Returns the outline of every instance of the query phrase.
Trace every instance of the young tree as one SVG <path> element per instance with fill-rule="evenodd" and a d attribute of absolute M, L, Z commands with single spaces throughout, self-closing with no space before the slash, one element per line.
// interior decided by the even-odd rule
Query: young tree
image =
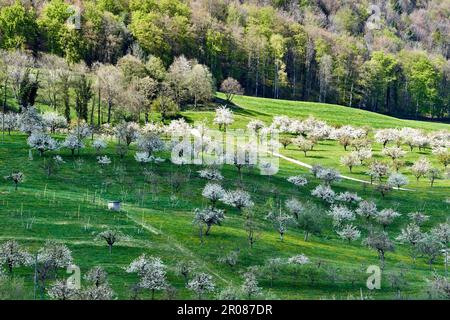
<path fill-rule="evenodd" d="M 102 240 L 106 242 L 108 246 L 110 255 L 112 253 L 112 249 L 113 245 L 124 240 L 127 240 L 127 237 L 121 232 L 117 230 L 109 229 L 108 229 L 97 234 L 96 238 L 94 239 L 98 240 Z"/>
<path fill-rule="evenodd" d="M 239 189 L 231 191 L 229 191 L 225 192 L 225 194 L 221 200 L 224 203 L 228 205 L 237 208 L 241 213 L 243 208 L 246 208 L 254 206 L 254 205 L 253 201 L 252 201 L 249 193 L 243 190 Z"/>
<path fill-rule="evenodd" d="M 334 203 L 336 195 L 334 191 L 332 190 L 330 186 L 322 185 L 318 185 L 311 193 L 311 195 L 320 199 L 321 199 L 327 203 L 330 204 Z"/>
<path fill-rule="evenodd" d="M 292 143 L 297 146 L 300 150 L 304 152 L 305 157 L 307 156 L 307 152 L 312 150 L 312 149 L 314 146 L 313 142 L 301 136 L 298 136 L 298 137 L 292 140 Z"/>
<path fill-rule="evenodd" d="M 342 192 L 337 195 L 335 199 L 337 201 L 338 201 L 350 204 L 358 204 L 362 199 L 363 198 L 359 197 L 357 193 L 354 193 L 346 191 L 347 192 Z"/>
<path fill-rule="evenodd" d="M 62 147 L 71 150 L 72 157 L 74 157 L 75 153 L 75 150 L 79 150 L 85 147 L 84 143 L 80 137 L 74 134 L 70 134 L 68 135 L 67 135 L 63 143 L 62 142 Z"/>
<path fill-rule="evenodd" d="M 308 181 L 306 178 L 306 177 L 300 175 L 298 176 L 292 176 L 287 179 L 287 181 L 291 183 L 300 188 L 307 185 Z"/>
<path fill-rule="evenodd" d="M 443 248 L 444 257 L 445 265 L 445 270 L 447 276 L 448 268 L 448 262 L 449 258 L 448 253 L 448 247 L 450 243 L 450 225 L 447 221 L 447 223 L 442 223 L 432 229 L 431 232 L 441 243 Z"/>
<path fill-rule="evenodd" d="M 13 181 L 15 188 L 16 192 L 18 189 L 18 185 L 24 181 L 25 180 L 25 176 L 22 172 L 18 171 L 13 171 L 10 175 L 3 177 L 7 180 L 9 180 Z"/>
<path fill-rule="evenodd" d="M 291 214 L 298 220 L 300 214 L 305 210 L 305 206 L 298 200 L 294 198 L 290 198 L 292 199 L 287 200 L 285 204 L 286 207 L 290 214 Z"/>
<path fill-rule="evenodd" d="M 284 149 L 286 149 L 291 143 L 292 145 L 292 139 L 288 137 L 281 137 L 280 140 L 281 146 L 282 144 Z"/>
<path fill-rule="evenodd" d="M 72 260 L 73 261 L 71 252 L 69 248 L 63 244 L 60 244 L 54 241 L 50 241 L 50 240 L 45 243 L 43 247 L 39 249 L 37 256 L 35 270 L 36 274 L 35 274 L 37 282 L 40 287 L 42 298 L 45 291 L 46 286 L 46 282 L 51 276 L 56 274 L 58 268 L 63 268 L 67 267 L 72 264 Z"/>
<path fill-rule="evenodd" d="M 408 184 L 408 180 L 407 177 L 400 173 L 393 173 L 388 177 L 387 184 L 393 187 L 395 187 L 399 189 L 404 186 Z"/>
<path fill-rule="evenodd" d="M 233 78 L 229 77 L 223 81 L 220 88 L 220 91 L 224 93 L 226 97 L 227 103 L 231 103 L 235 95 L 241 95 L 245 92 L 244 91 L 239 82 Z"/>
<path fill-rule="evenodd" d="M 210 200 L 213 207 L 214 205 L 215 207 L 216 202 L 222 199 L 225 194 L 225 190 L 218 184 L 214 183 L 208 183 L 204 188 L 202 192 L 202 196 Z"/>
<path fill-rule="evenodd" d="M 217 108 L 215 112 L 215 114 L 214 123 L 218 125 L 220 130 L 224 129 L 226 131 L 227 126 L 231 125 L 234 121 L 234 119 L 233 112 L 225 106 L 220 106 L 222 107 Z"/>
<path fill-rule="evenodd" d="M 13 272 L 13 268 L 23 266 L 29 266 L 32 262 L 32 257 L 27 251 L 23 250 L 17 241 L 13 240 L 10 240 L 5 242 L 0 245 L 0 265 L 6 265 L 10 274 Z"/>
<path fill-rule="evenodd" d="M 283 260 L 280 258 L 269 258 L 263 266 L 261 271 L 265 274 L 267 274 L 270 280 L 270 286 L 273 287 L 273 283 L 281 269 L 284 264 Z"/>
<path fill-rule="evenodd" d="M 361 232 L 354 226 L 350 224 L 349 225 L 345 225 L 342 229 L 337 231 L 337 234 L 344 240 L 348 241 L 349 245 L 351 241 L 355 241 L 359 239 L 361 235 Z"/>
<path fill-rule="evenodd" d="M 259 228 L 257 223 L 255 220 L 254 213 L 251 209 L 247 208 L 244 211 L 245 219 L 244 224 L 244 228 L 247 234 L 247 240 L 250 246 L 250 248 L 253 248 L 254 243 L 257 241 Z"/>
<path fill-rule="evenodd" d="M 417 249 L 420 255 L 426 258 L 428 265 L 429 263 L 430 270 L 432 269 L 432 265 L 435 261 L 441 254 L 441 251 L 443 247 L 442 243 L 437 235 L 431 232 L 432 233 L 425 233 L 422 238 L 418 241 L 417 245 Z"/>
<path fill-rule="evenodd" d="M 190 261 L 183 260 L 183 261 L 178 262 L 176 266 L 176 273 L 181 276 L 182 276 L 185 282 L 185 285 L 187 285 L 190 277 L 193 272 L 195 269 L 195 265 Z"/>
<path fill-rule="evenodd" d="M 401 230 L 401 234 L 395 239 L 401 242 L 402 243 L 407 244 L 411 247 L 410 253 L 414 263 L 415 263 L 416 260 L 417 244 L 423 237 L 423 233 L 421 231 L 419 226 L 414 223 L 411 223 Z"/>
<path fill-rule="evenodd" d="M 128 146 L 139 138 L 139 134 L 140 130 L 139 124 L 138 124 L 134 122 L 122 122 L 116 126 L 115 129 L 116 136 L 119 142 L 119 144 L 123 142 Z"/>
<path fill-rule="evenodd" d="M 203 209 L 195 209 L 194 214 L 194 223 L 199 227 L 200 237 L 203 242 L 203 235 L 208 236 L 213 225 L 221 225 L 221 223 L 225 218 L 223 210 L 212 207 L 210 207 Z M 206 230 L 203 228 L 206 227 Z"/>
<path fill-rule="evenodd" d="M 261 294 L 262 290 L 258 285 L 258 283 L 254 270 L 250 269 L 248 271 L 243 274 L 244 281 L 241 287 L 241 289 L 245 296 L 250 300 L 255 297 L 257 297 Z"/>
<path fill-rule="evenodd" d="M 431 163 L 425 158 L 423 157 L 421 158 L 415 162 L 411 168 L 411 170 L 414 176 L 416 177 L 417 181 L 423 176 L 424 176 L 428 173 L 431 168 Z"/>
<path fill-rule="evenodd" d="M 385 156 L 389 157 L 393 161 L 398 160 L 396 159 L 403 158 L 406 154 L 406 152 L 400 148 L 395 146 L 391 146 L 393 147 L 388 147 L 384 148 L 382 152 Z"/>
<path fill-rule="evenodd" d="M 430 182 L 430 186 L 433 187 L 435 180 L 440 178 L 441 176 L 441 171 L 437 168 L 430 168 L 428 172 L 427 171 L 427 176 Z"/>
<path fill-rule="evenodd" d="M 211 276 L 205 273 L 199 273 L 195 275 L 191 281 L 189 281 L 186 287 L 190 290 L 196 293 L 199 300 L 201 300 L 204 295 L 213 292 L 215 289 L 215 285 Z"/>
<path fill-rule="evenodd" d="M 318 179 L 322 181 L 326 186 L 329 186 L 334 182 L 340 181 L 341 177 L 340 173 L 337 170 L 329 168 L 321 168 L 319 169 L 318 169 L 315 175 Z"/>
<path fill-rule="evenodd" d="M 50 298 L 56 300 L 60 300 L 62 301 L 76 299 L 79 293 L 78 290 L 68 285 L 67 281 L 64 281 L 58 280 L 46 290 Z"/>
<path fill-rule="evenodd" d="M 401 214 L 392 209 L 384 209 L 380 211 L 379 211 L 376 216 L 375 218 L 378 223 L 383 226 L 383 230 L 386 230 L 387 226 L 391 225 L 394 221 L 397 218 L 401 216 Z"/>
<path fill-rule="evenodd" d="M 417 211 L 418 212 L 414 212 L 408 213 L 408 216 L 411 222 L 419 226 L 422 226 L 425 222 L 429 220 L 429 216 L 426 215 L 421 212 Z"/>
<path fill-rule="evenodd" d="M 139 150 L 147 152 L 149 156 L 153 155 L 154 152 L 160 151 L 164 149 L 165 148 L 165 144 L 164 143 L 158 135 L 153 133 L 142 133 L 137 140 L 137 145 L 139 149 Z"/>
<path fill-rule="evenodd" d="M 367 172 L 371 179 L 371 184 L 375 181 L 382 181 L 384 177 L 386 177 L 389 171 L 389 166 L 384 163 L 377 161 L 375 161 L 370 164 L 369 170 Z"/>
<path fill-rule="evenodd" d="M 39 152 L 40 156 L 43 156 L 46 151 L 52 151 L 58 149 L 58 142 L 48 135 L 44 133 L 36 132 L 34 132 L 28 137 L 27 142 L 28 144 L 31 149 L 35 149 Z"/>
<path fill-rule="evenodd" d="M 43 123 L 45 127 L 50 129 L 50 132 L 54 134 L 56 131 L 56 129 L 60 129 L 65 128 L 67 127 L 67 123 L 66 119 L 62 116 L 55 112 L 45 112 L 42 116 Z"/>
<path fill-rule="evenodd" d="M 330 210 L 329 209 L 328 215 L 332 218 L 334 227 L 341 228 L 344 224 L 355 220 L 355 216 L 354 212 L 345 206 L 341 205 L 333 205 Z"/>
<path fill-rule="evenodd" d="M 151 256 L 149 258 L 145 253 L 130 263 L 130 264 L 126 269 L 126 273 L 137 273 L 140 279 L 138 286 L 139 289 L 146 289 L 151 290 L 152 296 L 152 300 L 154 299 L 155 291 L 163 290 L 167 286 L 166 271 L 166 267 L 160 258 Z"/>
<path fill-rule="evenodd" d="M 276 229 L 280 236 L 280 240 L 282 241 L 284 240 L 284 236 L 287 231 L 289 226 L 295 223 L 295 219 L 290 215 L 283 212 L 281 208 L 280 208 L 279 212 L 275 212 L 279 210 L 275 210 L 277 209 L 271 211 L 265 218 L 266 220 L 271 221 L 275 229 Z"/>
<path fill-rule="evenodd" d="M 433 278 L 430 282 L 429 287 L 429 292 L 430 298 L 434 298 L 447 300 L 450 299 L 450 281 L 444 276 L 440 276 L 436 273 L 433 273 Z"/>
<path fill-rule="evenodd" d="M 352 172 L 353 167 L 357 166 L 361 164 L 361 160 L 356 154 L 352 153 L 348 155 L 347 156 L 341 157 L 341 164 L 349 168 L 350 172 Z"/>
<path fill-rule="evenodd" d="M 229 252 L 223 256 L 218 258 L 217 262 L 230 266 L 228 267 L 233 268 L 238 262 L 239 255 L 240 253 L 240 249 L 238 248 L 237 250 L 233 250 Z"/>
<path fill-rule="evenodd" d="M 371 218 L 375 218 L 377 216 L 378 212 L 376 205 L 373 201 L 368 201 L 364 200 L 359 203 L 357 210 L 356 208 L 356 214 L 366 219 L 367 223 Z"/>
<path fill-rule="evenodd" d="M 306 203 L 303 210 L 298 216 L 296 223 L 298 228 L 304 232 L 304 241 L 308 241 L 311 234 L 320 234 L 323 226 L 324 214 L 321 208 L 311 203 Z"/>
<path fill-rule="evenodd" d="M 370 231 L 368 237 L 362 242 L 367 246 L 372 249 L 377 251 L 380 261 L 382 271 L 385 266 L 385 254 L 388 252 L 392 252 L 395 248 L 393 242 L 389 238 L 387 233 L 385 232 Z"/>

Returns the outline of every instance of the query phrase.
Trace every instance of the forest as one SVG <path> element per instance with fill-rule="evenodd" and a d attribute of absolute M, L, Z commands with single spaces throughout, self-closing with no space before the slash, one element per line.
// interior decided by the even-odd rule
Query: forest
<path fill-rule="evenodd" d="M 200 0 L 95 0 L 66 1 L 62 0 L 0 0 L 0 48 L 7 52 L 19 50 L 30 54 L 41 61 L 46 57 L 60 56 L 69 69 L 79 68 L 80 63 L 91 73 L 100 64 L 106 68 L 113 68 L 125 56 L 135 59 L 127 67 L 146 66 L 133 72 L 150 87 L 164 82 L 158 70 L 167 69 L 180 57 L 188 61 L 192 68 L 199 66 L 194 73 L 212 84 L 212 90 L 219 89 L 224 80 L 233 78 L 239 82 L 245 94 L 259 97 L 332 103 L 407 118 L 430 118 L 448 120 L 450 108 L 450 63 L 450 2 L 445 0 L 391 0 L 387 1 L 323 0 L 268 0 L 264 1 Z M 197 94 L 191 94 L 189 99 L 182 99 L 171 91 L 171 101 L 179 108 L 197 104 Z M 167 105 L 166 89 L 159 87 L 151 101 L 159 98 L 159 105 Z M 34 68 L 29 71 L 35 79 L 37 87 L 41 86 L 39 75 Z M 54 105 L 63 108 L 65 102 L 55 98 Z M 128 76 L 124 83 L 137 86 L 136 82 Z"/>

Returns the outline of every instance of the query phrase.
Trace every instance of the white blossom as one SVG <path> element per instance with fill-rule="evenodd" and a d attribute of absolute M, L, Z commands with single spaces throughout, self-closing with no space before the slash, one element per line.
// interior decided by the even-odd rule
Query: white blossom
<path fill-rule="evenodd" d="M 139 136 L 139 134 L 140 128 L 138 124 L 134 122 L 122 122 L 115 127 L 115 132 L 118 139 L 126 143 L 126 145 L 129 145 L 136 140 Z"/>
<path fill-rule="evenodd" d="M 412 173 L 413 173 L 417 180 L 417 181 L 421 178 L 419 177 L 425 176 L 430 169 L 431 167 L 431 163 L 425 157 L 421 157 L 420 159 L 415 162 L 411 168 Z"/>
<path fill-rule="evenodd" d="M 300 187 L 304 186 L 308 184 L 306 177 L 299 175 L 297 176 L 292 176 L 287 179 L 287 181 L 293 184 L 298 187 Z"/>
<path fill-rule="evenodd" d="M 9 269 L 10 274 L 15 267 L 31 265 L 32 261 L 32 257 L 27 251 L 23 250 L 17 241 L 13 240 L 10 240 L 5 242 L 0 245 L 0 266 L 5 265 Z"/>
<path fill-rule="evenodd" d="M 354 193 L 346 191 L 346 192 L 341 193 L 336 196 L 336 200 L 338 201 L 350 203 L 357 203 L 361 201 L 362 200 L 361 197 L 358 196 L 357 193 Z"/>
<path fill-rule="evenodd" d="M 219 181 L 223 179 L 223 177 L 218 169 L 204 169 L 199 171 L 198 170 L 199 175 L 201 178 L 213 181 Z"/>
<path fill-rule="evenodd" d="M 101 156 L 97 157 L 98 162 L 101 166 L 105 166 L 111 164 L 111 161 L 109 157 L 105 155 L 103 156 Z"/>
<path fill-rule="evenodd" d="M 222 107 L 217 108 L 215 112 L 215 116 L 214 121 L 215 124 L 219 125 L 219 129 L 220 128 L 224 127 L 226 130 L 226 127 L 230 125 L 234 122 L 233 112 L 225 106 L 220 106 Z"/>
<path fill-rule="evenodd" d="M 393 147 L 387 147 L 383 149 L 382 153 L 393 160 L 401 158 L 405 156 L 406 154 L 406 152 L 399 147 L 395 146 L 391 146 Z"/>
<path fill-rule="evenodd" d="M 48 294 L 51 299 L 58 300 L 70 300 L 77 297 L 78 293 L 78 290 L 68 285 L 66 281 L 57 280 L 47 291 Z"/>
<path fill-rule="evenodd" d="M 355 219 L 355 215 L 352 210 L 351 210 L 345 206 L 341 205 L 333 205 L 328 213 L 328 215 L 332 217 L 333 221 L 333 225 L 336 227 L 340 227 L 341 226 L 345 223 L 356 220 Z"/>
<path fill-rule="evenodd" d="M 135 156 L 134 157 L 137 162 L 141 164 L 143 164 L 151 162 L 153 160 L 153 156 L 149 156 L 147 152 L 136 152 Z"/>
<path fill-rule="evenodd" d="M 394 173 L 390 175 L 387 181 L 388 185 L 399 188 L 408 184 L 408 180 L 407 177 L 400 173 Z"/>
<path fill-rule="evenodd" d="M 58 145 L 57 141 L 53 139 L 53 138 L 46 134 L 41 132 L 34 132 L 28 137 L 27 142 L 30 147 L 30 148 L 38 150 L 41 155 L 43 155 L 45 151 L 50 151 L 58 149 Z"/>
<path fill-rule="evenodd" d="M 328 203 L 333 203 L 335 199 L 335 193 L 329 186 L 323 185 L 318 185 L 311 193 L 312 197 L 313 196 L 321 199 Z"/>
<path fill-rule="evenodd" d="M 96 138 L 92 143 L 92 146 L 96 151 L 98 153 L 102 150 L 106 148 L 107 147 L 107 143 L 104 139 L 100 138 Z"/>
<path fill-rule="evenodd" d="M 200 300 L 205 294 L 215 291 L 215 285 L 211 276 L 205 273 L 199 273 L 195 275 L 191 281 L 189 281 L 186 287 L 190 290 L 194 291 L 197 295 Z"/>
<path fill-rule="evenodd" d="M 285 205 L 289 212 L 292 214 L 297 218 L 299 217 L 299 216 L 303 211 L 305 209 L 303 204 L 298 200 L 294 198 L 290 198 L 292 199 L 287 200 Z"/>
<path fill-rule="evenodd" d="M 18 120 L 19 126 L 19 130 L 28 134 L 32 134 L 31 133 L 36 131 L 38 132 L 43 130 L 43 126 L 44 126 L 42 118 L 42 116 L 40 115 L 35 107 L 30 106 L 26 108 L 25 108 L 19 116 Z"/>
<path fill-rule="evenodd" d="M 251 198 L 249 193 L 243 190 L 239 189 L 232 191 L 227 191 L 223 197 L 221 201 L 228 205 L 229 205 L 238 209 L 241 210 L 242 208 L 251 207 L 255 204 L 251 200 Z"/>
<path fill-rule="evenodd" d="M 354 226 L 350 224 L 349 225 L 345 225 L 342 229 L 338 230 L 337 233 L 341 238 L 348 241 L 348 242 L 353 241 L 354 241 L 360 238 L 361 234 L 361 232 Z"/>
<path fill-rule="evenodd" d="M 252 132 L 258 133 L 259 131 L 265 127 L 265 123 L 263 121 L 259 120 L 255 119 L 257 120 L 251 120 L 247 125 L 247 129 Z"/>
<path fill-rule="evenodd" d="M 375 218 L 378 223 L 380 223 L 385 229 L 388 225 L 392 224 L 395 219 L 396 218 L 401 216 L 401 214 L 392 209 L 384 209 L 377 213 L 377 214 Z"/>
<path fill-rule="evenodd" d="M 65 117 L 58 114 L 59 113 L 53 112 L 46 112 L 42 115 L 43 125 L 47 128 L 53 133 L 55 133 L 56 129 L 66 128 L 67 126 L 67 121 Z"/>
<path fill-rule="evenodd" d="M 71 150 L 73 156 L 76 149 L 81 149 L 85 146 L 83 142 L 78 136 L 73 134 L 69 134 L 66 138 L 62 144 L 63 147 L 68 149 Z"/>
<path fill-rule="evenodd" d="M 289 258 L 288 261 L 289 264 L 300 265 L 304 265 L 310 263 L 310 259 L 306 256 L 304 254 L 300 254 Z"/>
<path fill-rule="evenodd" d="M 359 203 L 357 210 L 356 208 L 356 214 L 366 219 L 367 220 L 376 216 L 378 212 L 375 202 L 369 201 L 364 200 Z"/>
<path fill-rule="evenodd" d="M 16 114 L 11 112 L 4 114 L 0 112 L 0 120 L 1 128 L 9 132 L 9 133 L 14 130 L 18 127 L 18 122 L 19 116 Z"/>
<path fill-rule="evenodd" d="M 131 273 L 137 273 L 140 279 L 138 284 L 140 288 L 152 290 L 152 299 L 155 291 L 164 289 L 167 285 L 166 274 L 166 267 L 160 258 L 151 256 L 149 258 L 145 253 L 136 259 L 126 268 L 126 272 Z"/>
<path fill-rule="evenodd" d="M 225 193 L 225 191 L 219 184 L 213 183 L 208 183 L 204 188 L 202 192 L 202 196 L 208 199 L 213 203 L 215 203 L 224 197 Z"/>

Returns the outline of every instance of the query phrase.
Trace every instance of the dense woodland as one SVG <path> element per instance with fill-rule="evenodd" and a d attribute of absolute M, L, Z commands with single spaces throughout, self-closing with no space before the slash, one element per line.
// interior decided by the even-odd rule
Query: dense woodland
<path fill-rule="evenodd" d="M 223 81 L 230 77 L 237 79 L 247 95 L 335 103 L 405 117 L 449 118 L 450 104 L 450 2 L 446 0 L 398 0 L 374 1 L 375 9 L 368 0 L 267 0 L 263 1 L 201 0 L 87 0 L 72 1 L 54 0 L 0 0 L 0 49 L 4 50 L 0 64 L 3 87 L 11 90 L 17 98 L 26 99 L 21 104 L 33 104 L 33 92 L 40 91 L 48 104 L 69 114 L 71 103 L 82 118 L 88 119 L 87 104 L 95 104 L 95 96 L 108 105 L 108 110 L 105 121 L 110 119 L 114 105 L 141 108 L 167 110 L 169 114 L 178 108 L 204 102 L 215 88 L 219 89 Z M 33 67 L 22 69 L 20 83 L 14 84 L 14 76 L 10 72 L 9 83 L 5 80 L 8 66 L 27 62 L 4 52 L 12 52 L 23 57 L 17 50 L 26 51 L 34 56 Z M 77 84 L 64 80 L 64 68 L 78 73 Z M 78 13 L 71 9 L 71 3 L 80 8 Z M 190 89 L 199 82 L 207 85 Z M 126 85 L 120 89 L 116 86 L 119 82 Z"/>

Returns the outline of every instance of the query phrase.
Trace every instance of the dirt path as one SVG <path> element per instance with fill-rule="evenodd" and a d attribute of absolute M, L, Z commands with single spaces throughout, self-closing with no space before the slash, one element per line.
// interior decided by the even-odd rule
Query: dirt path
<path fill-rule="evenodd" d="M 311 169 L 313 167 L 310 165 L 292 158 L 290 158 L 275 152 L 272 152 L 272 156 L 273 155 L 287 161 L 305 168 Z M 348 180 L 362 183 L 367 184 L 372 184 L 368 181 L 341 175 L 340 177 L 345 180 Z M 404 188 L 393 188 L 397 190 L 408 191 L 413 191 L 415 190 Z M 376 183 L 372 183 L 375 184 L 376 186 Z"/>

